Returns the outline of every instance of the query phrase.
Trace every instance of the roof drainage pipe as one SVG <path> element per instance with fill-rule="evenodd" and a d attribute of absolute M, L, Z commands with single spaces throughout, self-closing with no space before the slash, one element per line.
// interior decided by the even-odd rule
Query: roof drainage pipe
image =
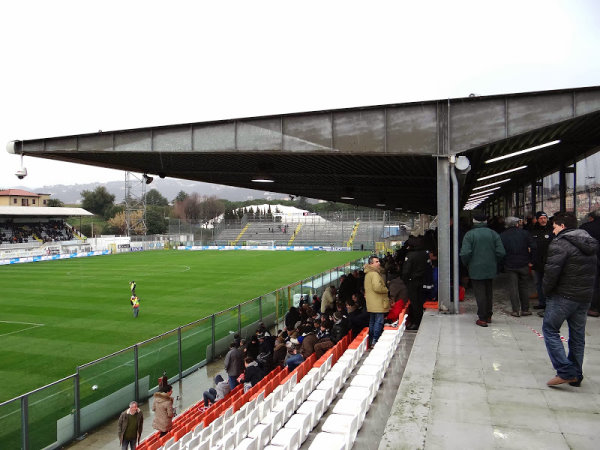
<path fill-rule="evenodd" d="M 452 184 L 452 238 L 452 295 L 454 306 L 454 313 L 459 314 L 459 258 L 458 237 L 459 215 L 458 211 L 459 187 L 456 172 L 456 156 L 450 156 L 450 172 Z"/>

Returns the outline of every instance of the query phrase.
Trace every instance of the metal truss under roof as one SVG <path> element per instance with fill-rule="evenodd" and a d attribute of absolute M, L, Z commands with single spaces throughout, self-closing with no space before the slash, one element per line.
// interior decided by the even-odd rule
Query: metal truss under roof
<path fill-rule="evenodd" d="M 473 188 L 484 184 L 478 178 L 526 165 L 526 169 L 511 174 L 511 181 L 496 192 L 501 193 L 555 171 L 561 166 L 600 148 L 600 86 L 593 87 L 375 106 L 153 127 L 9 142 L 7 150 L 12 153 L 170 177 L 276 192 L 372 207 L 437 214 L 437 159 L 457 155 L 468 156 L 472 170 L 461 177 L 461 200 L 463 205 Z M 557 145 L 486 165 L 487 160 L 559 139 Z M 262 184 L 252 182 L 258 177 L 272 182 Z"/>

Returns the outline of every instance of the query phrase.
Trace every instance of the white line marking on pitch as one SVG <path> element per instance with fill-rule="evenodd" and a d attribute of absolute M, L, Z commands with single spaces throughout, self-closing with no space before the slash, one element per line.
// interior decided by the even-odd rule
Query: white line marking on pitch
<path fill-rule="evenodd" d="M 32 323 L 27 322 L 9 321 L 0 321 L 0 323 L 15 324 L 17 324 L 32 325 L 23 329 L 11 332 L 2 334 L 0 334 L 0 336 L 7 336 L 9 335 L 18 333 L 31 329 L 44 326 L 44 324 Z"/>

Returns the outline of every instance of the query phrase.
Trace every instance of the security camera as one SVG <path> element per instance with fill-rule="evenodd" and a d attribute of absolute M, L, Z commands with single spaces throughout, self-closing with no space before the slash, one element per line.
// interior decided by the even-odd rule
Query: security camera
<path fill-rule="evenodd" d="M 18 179 L 22 179 L 26 177 L 27 175 L 27 170 L 25 167 L 21 167 L 23 168 L 18 169 L 15 174 L 16 175 Z"/>

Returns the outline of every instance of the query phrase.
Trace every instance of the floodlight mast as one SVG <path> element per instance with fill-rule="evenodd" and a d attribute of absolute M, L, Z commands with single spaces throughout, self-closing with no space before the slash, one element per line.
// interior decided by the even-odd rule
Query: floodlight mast
<path fill-rule="evenodd" d="M 146 189 L 147 179 L 143 176 L 139 176 L 132 172 L 127 171 L 125 174 L 125 227 L 127 236 L 138 235 L 147 235 L 146 214 Z"/>

